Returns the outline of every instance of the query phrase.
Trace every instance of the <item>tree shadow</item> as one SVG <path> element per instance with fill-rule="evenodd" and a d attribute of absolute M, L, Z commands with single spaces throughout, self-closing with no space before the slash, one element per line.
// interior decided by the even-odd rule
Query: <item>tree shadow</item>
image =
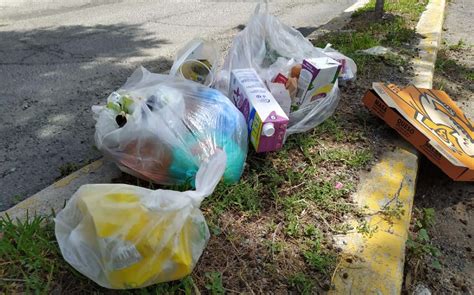
<path fill-rule="evenodd" d="M 79 167 L 99 157 L 100 153 L 94 147 L 94 121 L 91 111 L 91 105 L 104 104 L 108 94 L 121 86 L 140 63 L 153 72 L 165 72 L 171 67 L 172 61 L 166 58 L 152 56 L 152 49 L 160 47 L 169 43 L 166 39 L 157 39 L 138 25 L 115 24 L 111 25 L 54 27 L 23 31 L 0 31 L 0 106 L 3 112 L 0 127 L 3 138 L 0 148 L 0 182 L 2 186 L 2 192 L 0 196 L 0 210 L 5 209 L 45 187 L 61 176 L 59 168 L 72 162 Z"/>
<path fill-rule="evenodd" d="M 351 20 L 351 13 L 346 12 L 342 12 L 337 16 L 331 19 L 331 20 L 324 24 L 316 27 L 314 26 L 300 27 L 296 28 L 303 36 L 312 39 L 318 38 L 326 33 L 331 31 L 338 30 L 348 24 Z"/>

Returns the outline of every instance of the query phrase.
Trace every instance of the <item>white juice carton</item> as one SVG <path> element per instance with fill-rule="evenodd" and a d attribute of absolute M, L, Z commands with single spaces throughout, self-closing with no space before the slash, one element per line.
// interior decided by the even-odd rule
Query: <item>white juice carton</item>
<path fill-rule="evenodd" d="M 328 57 L 322 57 L 320 58 L 312 58 L 303 60 L 302 67 L 298 81 L 297 104 L 302 106 L 318 99 L 326 97 L 333 87 L 335 82 L 337 79 L 342 65 L 335 60 Z"/>
<path fill-rule="evenodd" d="M 278 150 L 282 147 L 289 119 L 278 103 L 262 82 L 255 70 L 251 69 L 239 69 L 231 71 L 231 74 L 229 95 L 232 99 L 237 107 L 243 114 L 247 121 L 250 140 L 252 144 L 257 152 L 266 152 Z"/>

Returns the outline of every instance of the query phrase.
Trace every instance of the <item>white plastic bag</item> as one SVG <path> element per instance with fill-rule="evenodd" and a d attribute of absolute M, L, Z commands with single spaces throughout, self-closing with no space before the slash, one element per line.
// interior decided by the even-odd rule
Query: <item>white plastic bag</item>
<path fill-rule="evenodd" d="M 93 107 L 96 124 L 95 142 L 98 149 L 119 165 L 121 170 L 141 178 L 162 184 L 180 184 L 186 182 L 194 183 L 194 178 L 200 164 L 218 149 L 223 149 L 227 155 L 227 165 L 224 177 L 225 183 L 236 183 L 242 174 L 247 152 L 247 129 L 244 117 L 226 96 L 218 91 L 190 81 L 171 76 L 150 73 L 143 67 L 134 72 L 125 85 L 108 97 L 106 106 L 97 106 Z"/>
<path fill-rule="evenodd" d="M 224 173 L 226 158 L 224 151 L 217 151 L 209 160 L 200 167 L 196 177 L 196 190 L 182 192 L 167 190 L 153 190 L 122 184 L 94 184 L 81 186 L 64 208 L 55 219 L 55 233 L 62 254 L 65 260 L 81 273 L 103 287 L 117 289 L 138 288 L 162 282 L 180 279 L 191 273 L 202 253 L 209 238 L 209 231 L 203 215 L 199 208 L 203 199 L 212 193 Z"/>
<path fill-rule="evenodd" d="M 346 78 L 354 78 L 356 70 L 353 61 L 329 47 L 325 50 L 315 47 L 297 30 L 280 22 L 277 18 L 269 14 L 266 7 L 262 10 L 259 5 L 244 30 L 239 33 L 234 39 L 231 48 L 226 56 L 223 68 L 219 73 L 216 85 L 223 93 L 228 93 L 230 74 L 233 69 L 254 68 L 265 83 L 271 83 L 279 72 L 288 72 L 294 64 L 301 63 L 304 58 L 320 57 L 328 57 L 328 52 L 338 60 L 344 59 Z M 286 136 L 296 133 L 304 132 L 318 125 L 332 115 L 340 99 L 337 83 L 335 83 L 333 89 L 325 98 L 315 101 L 310 104 L 290 113 Z"/>

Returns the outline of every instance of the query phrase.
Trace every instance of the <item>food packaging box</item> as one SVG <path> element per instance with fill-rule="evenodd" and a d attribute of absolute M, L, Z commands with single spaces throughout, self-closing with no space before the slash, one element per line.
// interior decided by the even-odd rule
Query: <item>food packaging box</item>
<path fill-rule="evenodd" d="M 374 83 L 372 89 L 367 92 L 363 98 L 364 105 L 373 113 L 382 119 L 435 164 L 452 179 L 458 181 L 474 181 L 474 129 L 473 124 L 456 104 L 450 98 L 444 91 L 420 88 L 413 86 L 400 89 L 394 84 Z"/>
<path fill-rule="evenodd" d="M 278 73 L 278 74 L 273 80 L 274 83 L 280 83 L 284 85 L 286 85 L 286 84 L 288 80 L 288 78 L 282 74 L 280 73 Z"/>
<path fill-rule="evenodd" d="M 229 95 L 237 107 L 243 114 L 247 121 L 249 132 L 250 141 L 257 152 L 266 152 L 278 150 L 282 147 L 289 119 L 274 97 L 267 89 L 262 81 L 253 69 L 238 69 L 232 71 L 231 74 Z"/>
<path fill-rule="evenodd" d="M 327 95 L 332 89 L 339 75 L 341 64 L 333 59 L 326 57 L 319 58 L 312 58 L 303 60 L 302 67 L 298 81 L 297 104 L 301 106 L 308 104 L 313 101 L 327 96 Z"/>

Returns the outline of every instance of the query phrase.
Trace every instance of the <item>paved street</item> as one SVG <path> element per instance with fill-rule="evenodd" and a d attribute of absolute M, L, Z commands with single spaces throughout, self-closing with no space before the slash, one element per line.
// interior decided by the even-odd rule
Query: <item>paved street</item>
<path fill-rule="evenodd" d="M 170 67 L 175 51 L 194 37 L 210 38 L 216 40 L 223 51 L 227 49 L 232 38 L 247 21 L 255 7 L 255 2 L 238 3 L 234 2 L 158 1 L 105 1 L 52 1 L 42 6 L 35 1 L 21 1 L 5 0 L 0 3 L 0 107 L 2 111 L 0 130 L 2 137 L 0 141 L 0 211 L 5 209 L 52 183 L 61 175 L 60 170 L 70 162 L 80 166 L 99 157 L 100 153 L 94 149 L 94 123 L 90 109 L 91 105 L 104 103 L 108 94 L 121 85 L 137 66 L 141 64 L 154 72 L 166 71 Z M 356 1 L 293 1 L 273 1 L 270 6 L 273 13 L 289 24 L 302 29 L 307 34 L 340 13 Z"/>

